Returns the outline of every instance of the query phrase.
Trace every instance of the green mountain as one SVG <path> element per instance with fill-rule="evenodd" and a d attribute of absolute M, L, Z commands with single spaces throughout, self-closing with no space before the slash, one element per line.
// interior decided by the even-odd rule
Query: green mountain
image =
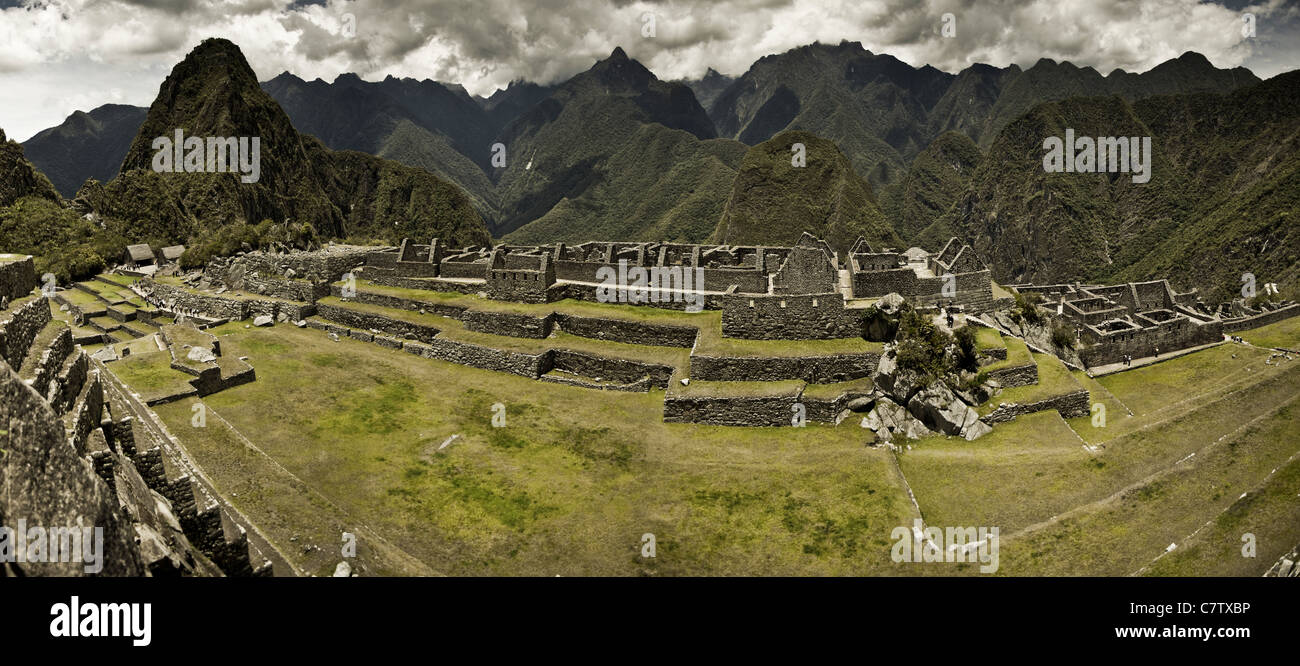
<path fill-rule="evenodd" d="M 107 104 L 88 112 L 76 111 L 59 125 L 42 131 L 23 143 L 23 147 L 28 157 L 35 166 L 48 176 L 56 188 L 64 197 L 72 198 L 88 178 L 105 181 L 117 176 L 125 155 L 145 118 L 147 110 L 141 107 L 115 104 Z"/>
<path fill-rule="evenodd" d="M 726 186 L 718 186 L 719 176 L 700 167 L 715 158 L 725 165 L 736 150 L 695 145 L 715 137 L 714 127 L 688 87 L 659 80 L 643 66 L 617 48 L 611 56 L 557 87 L 553 93 L 510 123 L 497 138 L 506 146 L 506 166 L 495 176 L 502 215 L 494 233 L 512 239 L 550 237 L 547 233 L 528 230 L 531 222 L 549 230 L 582 219 L 593 225 L 592 230 L 576 228 L 566 233 L 590 239 L 607 229 L 626 229 L 641 237 L 640 231 L 653 227 L 687 230 L 715 224 L 717 218 L 682 219 L 689 211 L 704 215 L 715 209 L 697 202 L 712 196 L 718 203 L 725 199 Z M 681 208 L 649 201 L 632 225 L 620 219 L 628 198 L 638 198 L 643 190 L 663 197 L 666 192 L 689 193 L 696 191 Z M 619 182 L 634 183 L 643 188 L 634 193 L 614 187 Z M 654 124 L 679 133 L 672 135 L 644 128 Z M 672 153 L 687 158 L 687 164 L 669 164 Z M 552 219 L 544 219 L 556 207 L 562 207 Z"/>
<path fill-rule="evenodd" d="M 894 227 L 909 245 L 938 248 L 951 237 L 950 231 L 935 223 L 964 192 L 983 157 L 977 146 L 966 135 L 956 132 L 946 132 L 938 137 L 913 160 L 901 182 L 881 192 L 882 207 L 888 219 L 894 220 Z"/>
<path fill-rule="evenodd" d="M 715 139 L 702 141 L 685 131 L 669 129 L 658 124 L 644 124 L 613 154 L 594 167 L 592 181 L 574 197 L 565 197 L 540 218 L 505 236 L 508 242 L 526 244 L 556 242 L 579 242 L 592 239 L 661 240 L 688 243 L 705 242 L 714 232 L 746 148 L 738 142 Z"/>
<path fill-rule="evenodd" d="M 1240 289 L 1242 273 L 1252 272 L 1260 282 L 1295 283 L 1300 241 L 1293 218 L 1299 201 L 1297 139 L 1300 134 L 1300 72 L 1292 72 L 1227 94 L 1203 93 L 1157 96 L 1130 103 L 1121 97 L 1079 98 L 1041 104 L 1006 126 L 976 170 L 969 188 L 935 224 L 944 225 L 969 241 L 989 261 L 997 280 L 1046 282 L 1170 278 L 1179 288 L 1198 287 L 1209 301 L 1229 298 Z M 1128 173 L 1045 173 L 1043 140 L 1061 136 L 1070 127 L 1078 137 L 1152 137 L 1150 182 L 1136 184 Z"/>
<path fill-rule="evenodd" d="M 792 245 L 804 231 L 824 239 L 836 250 L 846 251 L 860 234 L 874 246 L 901 247 L 902 241 L 886 221 L 875 200 L 870 184 L 856 173 L 848 159 L 833 142 L 804 131 L 787 131 L 747 150 L 712 242 L 743 245 Z M 806 151 L 806 166 L 796 166 L 792 163 L 793 145 L 802 142 Z"/>
<path fill-rule="evenodd" d="M 479 243 L 488 239 L 486 227 L 460 189 L 426 171 L 355 151 L 331 151 L 315 138 L 299 134 L 277 103 L 261 89 L 238 47 L 226 40 L 208 39 L 193 50 L 167 77 L 124 159 L 120 177 L 106 183 L 90 181 L 77 196 L 80 209 L 131 223 L 134 235 L 180 241 L 216 227 L 243 222 L 256 223 L 265 219 L 311 225 L 319 236 L 341 238 L 441 237 L 457 243 Z M 171 138 L 179 128 L 188 137 L 257 137 L 260 142 L 260 172 L 257 182 L 243 183 L 238 173 L 161 173 L 154 170 L 156 136 Z"/>
<path fill-rule="evenodd" d="M 1117 95 L 1132 100 L 1159 94 L 1199 92 L 1226 92 L 1259 80 L 1245 68 L 1217 69 L 1200 54 L 1189 53 L 1137 75 L 1118 70 L 1105 77 L 1090 68 L 1044 59 L 1028 69 L 975 64 L 954 75 L 927 66 L 916 69 L 887 54 L 874 54 L 853 41 L 834 45 L 813 44 L 762 58 L 718 97 L 708 110 L 720 134 L 753 145 L 788 129 L 803 129 L 832 140 L 849 158 L 855 169 L 878 187 L 896 184 L 905 177 L 914 158 L 944 131 L 960 132 L 986 151 L 1003 128 L 1039 103 L 1073 97 Z"/>
<path fill-rule="evenodd" d="M 83 218 L 61 198 L 48 179 L 26 160 L 22 146 L 16 142 L 7 140 L 4 132 L 0 129 L 0 252 L 35 255 L 37 274 L 53 273 L 62 281 L 87 276 L 103 268 L 106 256 L 120 257 L 127 243 L 115 224 L 99 225 L 96 220 Z"/>
<path fill-rule="evenodd" d="M 60 197 L 51 182 L 26 159 L 22 145 L 14 141 L 9 140 L 0 128 L 0 206 L 7 206 L 24 197 L 30 196 L 59 202 Z"/>
<path fill-rule="evenodd" d="M 674 82 L 689 86 L 702 107 L 708 109 L 725 90 L 734 82 L 736 78 L 723 75 L 710 67 L 702 78 L 697 80 L 679 80 Z"/>

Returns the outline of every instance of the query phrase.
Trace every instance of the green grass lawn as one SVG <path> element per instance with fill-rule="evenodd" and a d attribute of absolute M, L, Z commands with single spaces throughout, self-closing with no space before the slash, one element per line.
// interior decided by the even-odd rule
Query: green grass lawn
<path fill-rule="evenodd" d="M 1153 574 L 1168 575 L 1257 575 L 1300 539 L 1300 503 L 1295 494 L 1300 488 L 1300 461 L 1293 459 L 1300 451 L 1300 404 L 1295 396 L 1255 422 L 1242 424 L 1223 441 L 1204 447 L 1197 455 L 1159 475 L 1142 481 L 1101 505 L 1087 506 L 1062 520 L 1020 536 L 1002 540 L 1003 573 L 1032 570 L 1052 575 L 1071 575 L 1084 562 L 1094 574 L 1118 576 L 1134 573 L 1160 556 L 1171 542 L 1183 548 L 1182 540 L 1210 522 L 1211 530 L 1197 535 L 1192 548 L 1160 560 Z M 1254 492 L 1278 468 L 1281 473 L 1273 477 L 1260 501 L 1271 505 L 1267 511 L 1248 512 L 1249 504 L 1236 507 L 1243 493 Z M 1263 541 L 1259 559 L 1252 561 L 1241 556 L 1242 535 L 1253 529 Z M 1279 491 L 1291 493 L 1287 501 L 1279 502 Z M 1271 516 L 1276 522 L 1263 522 Z"/>
<path fill-rule="evenodd" d="M 194 377 L 170 367 L 170 354 L 164 350 L 144 353 L 135 353 L 105 366 L 147 401 L 180 394 L 188 394 L 194 392 L 194 387 L 188 382 Z"/>
<path fill-rule="evenodd" d="M 1031 357 L 1038 367 L 1038 383 L 1006 389 L 976 409 L 983 416 L 996 410 L 1000 403 L 1008 403 L 1027 404 L 1078 391 L 1080 386 L 1063 363 L 1056 356 L 1034 353 Z"/>
<path fill-rule="evenodd" d="M 1206 390 L 1248 377 L 1251 372 L 1258 372 L 1266 368 L 1262 362 L 1270 352 L 1232 344 L 1225 344 L 1172 359 L 1099 378 L 1099 383 L 1124 403 L 1136 414 L 1143 414 L 1189 398 L 1188 387 L 1199 387 Z"/>
<path fill-rule="evenodd" d="M 995 329 L 980 326 L 975 328 L 976 336 L 976 350 L 1002 349 L 1006 349 L 1007 346 L 1000 333 Z"/>
<path fill-rule="evenodd" d="M 992 371 L 1012 367 L 1024 366 L 1035 361 L 1024 340 L 1011 336 L 1001 338 L 1007 350 L 1007 360 L 997 361 L 981 368 L 985 371 Z"/>
<path fill-rule="evenodd" d="M 1241 332 L 1237 335 L 1253 345 L 1264 347 L 1300 350 L 1300 315 L 1258 328 Z"/>
<path fill-rule="evenodd" d="M 899 460 L 928 520 L 948 524 L 998 526 L 1007 534 L 1085 504 L 1101 500 L 1150 475 L 1167 468 L 1227 436 L 1252 419 L 1264 417 L 1295 396 L 1300 385 L 1300 363 L 1286 370 L 1279 370 L 1242 389 L 1151 420 L 1105 441 L 1099 449 L 1088 451 L 1055 411 L 1035 413 L 997 426 L 991 434 L 972 443 L 934 438 L 923 441 Z M 1300 446 L 1293 441 L 1291 451 Z"/>
<path fill-rule="evenodd" d="M 322 331 L 284 327 L 244 329 L 227 325 L 216 330 L 229 354 L 249 356 L 259 380 L 203 399 L 294 476 L 335 504 L 351 524 L 361 523 L 436 572 L 458 574 L 594 575 L 787 573 L 828 574 L 907 573 L 889 560 L 889 534 L 895 526 L 911 524 L 911 508 L 884 450 L 867 448 L 857 426 L 742 429 L 662 423 L 662 390 L 645 393 L 602 392 L 551 384 L 424 359 L 347 338 L 334 343 Z M 299 549 L 284 543 L 297 524 L 314 525 L 313 503 L 299 489 L 300 501 L 266 505 L 242 493 L 231 500 L 257 522 L 264 518 L 288 527 L 270 530 L 272 539 L 293 556 Z M 221 489 L 257 484 L 258 469 L 240 465 L 213 445 L 196 446 L 192 453 Z M 158 409 L 174 432 L 188 427 L 191 412 L 183 402 Z M 641 535 L 656 535 L 657 558 L 640 558 Z M 493 404 L 504 405 L 507 427 L 492 427 Z M 318 537 L 335 548 L 337 536 L 322 526 Z M 461 437 L 440 453 L 437 447 L 454 433 Z M 333 562 L 304 563 L 323 573 Z"/>
<path fill-rule="evenodd" d="M 852 418 L 837 426 L 810 424 L 804 428 L 739 428 L 662 423 L 664 390 L 640 393 L 588 390 L 444 363 L 346 338 L 334 342 L 323 331 L 285 326 L 245 328 L 240 321 L 213 329 L 229 357 L 248 356 L 259 379 L 202 399 L 257 449 L 216 418 L 194 430 L 191 398 L 156 409 L 219 489 L 305 571 L 323 575 L 332 571 L 341 531 L 358 532 L 362 575 L 893 575 L 966 574 L 976 570 L 891 563 L 891 532 L 914 518 L 909 486 L 928 525 L 999 527 L 1002 538 L 1000 574 L 1127 575 L 1155 562 L 1146 573 L 1257 575 L 1300 538 L 1300 430 L 1300 361 L 1266 367 L 1267 352 L 1229 344 L 1094 380 L 1008 337 L 1009 355 L 1039 364 L 1040 385 L 1010 389 L 990 402 L 1027 401 L 1084 388 L 1108 409 L 1105 429 L 1049 411 L 1022 416 L 974 442 L 939 435 L 908 443 L 898 452 L 863 445 L 871 438 Z M 673 383 L 673 394 L 709 393 L 834 397 L 848 388 L 868 390 L 869 380 L 836 384 L 721 382 Z M 134 389 L 166 386 L 166 352 L 108 364 Z M 1261 539 L 1258 559 L 1240 558 L 1241 534 L 1249 530 Z M 641 558 L 641 536 L 655 534 L 657 558 Z M 580 344 L 558 338 L 512 342 L 524 345 Z M 628 345 L 649 354 L 670 348 Z M 1155 561 L 1171 541 L 1179 548 Z M 504 428 L 491 422 L 504 409 Z"/>

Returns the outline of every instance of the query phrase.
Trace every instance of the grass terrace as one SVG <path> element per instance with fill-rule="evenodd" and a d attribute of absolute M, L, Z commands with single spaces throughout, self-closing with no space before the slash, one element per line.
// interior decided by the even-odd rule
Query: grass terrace
<path fill-rule="evenodd" d="M 1007 351 L 1007 360 L 994 362 L 980 369 L 984 371 L 992 371 L 1006 368 L 1023 366 L 1031 363 L 1036 362 L 1026 344 L 1019 338 L 1009 336 L 1002 339 Z"/>
<path fill-rule="evenodd" d="M 577 316 L 623 320 L 646 323 L 695 327 L 700 331 L 695 352 L 702 355 L 764 357 L 810 356 L 879 352 L 883 349 L 882 343 L 871 343 L 859 338 L 791 341 L 783 340 L 751 340 L 723 337 L 721 331 L 721 312 L 716 310 L 691 313 L 642 305 L 607 304 L 568 299 L 546 304 L 528 304 L 494 300 L 472 295 L 382 286 L 360 279 L 357 283 L 358 292 L 368 292 L 442 305 L 463 307 L 474 310 L 526 314 L 540 317 L 556 312 Z"/>
<path fill-rule="evenodd" d="M 985 416 L 996 410 L 1000 403 L 1010 403 L 1027 404 L 1078 391 L 1081 387 L 1058 357 L 1046 354 L 1032 354 L 1033 361 L 1038 365 L 1039 383 L 1005 389 L 985 403 L 976 408 L 981 416 Z"/>
<path fill-rule="evenodd" d="M 146 402 L 150 402 L 178 395 L 189 395 L 197 392 L 189 382 L 194 377 L 172 368 L 170 354 L 166 351 L 135 353 L 106 365 L 108 369 L 142 397 Z"/>
<path fill-rule="evenodd" d="M 1258 328 L 1236 334 L 1247 342 L 1260 347 L 1279 348 L 1294 350 L 1300 350 L 1300 315 Z"/>
<path fill-rule="evenodd" d="M 549 349 L 566 349 L 590 353 L 613 358 L 621 358 L 652 363 L 657 363 L 682 368 L 688 363 L 689 351 L 683 348 L 650 346 L 591 339 L 559 332 L 546 339 L 523 338 L 485 333 L 467 330 L 460 321 L 452 318 L 353 302 L 344 302 L 334 296 L 319 300 L 321 304 L 335 306 L 355 311 L 381 315 L 402 321 L 435 327 L 440 331 L 439 338 L 504 350 L 537 355 Z"/>
<path fill-rule="evenodd" d="M 976 328 L 976 350 L 1002 349 L 1006 349 L 1007 345 L 999 332 L 995 329 L 980 326 Z"/>
<path fill-rule="evenodd" d="M 476 575 L 732 575 L 748 573 L 835 575 L 911 573 L 889 559 L 891 529 L 911 522 L 913 511 L 886 451 L 864 447 L 860 429 L 811 424 L 805 428 L 738 429 L 662 422 L 662 391 L 625 393 L 547 384 L 543 392 L 533 380 L 431 360 L 414 364 L 405 353 L 346 338 L 334 342 L 323 331 L 291 327 L 251 328 L 230 324 L 214 329 L 230 355 L 249 355 L 260 380 L 206 397 L 208 428 L 191 428 L 191 399 L 156 409 L 221 491 L 306 571 L 326 576 L 333 569 L 339 531 L 361 527 L 357 568 L 363 575 L 425 573 Z M 658 558 L 639 558 L 640 536 L 649 531 L 657 536 Z M 493 403 L 506 406 L 507 428 L 492 428 Z"/>
<path fill-rule="evenodd" d="M 668 390 L 669 396 L 688 398 L 715 397 L 788 397 L 792 399 L 799 394 L 805 383 L 800 380 L 770 381 L 699 381 L 693 380 L 685 387 L 678 382 L 671 384 Z"/>
<path fill-rule="evenodd" d="M 831 400 L 836 399 L 850 391 L 864 393 L 870 391 L 874 385 L 870 377 L 866 377 L 844 382 L 820 384 L 806 384 L 803 395 L 806 398 L 820 400 Z"/>

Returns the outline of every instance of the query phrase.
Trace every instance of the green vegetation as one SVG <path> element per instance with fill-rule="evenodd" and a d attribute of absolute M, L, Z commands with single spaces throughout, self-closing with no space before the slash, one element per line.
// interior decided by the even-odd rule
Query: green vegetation
<path fill-rule="evenodd" d="M 1074 348 L 1076 344 L 1076 334 L 1068 325 L 1058 320 L 1053 323 L 1051 331 L 1051 339 L 1054 345 L 1059 349 L 1065 350 Z"/>
<path fill-rule="evenodd" d="M 740 165 L 713 242 L 731 244 L 792 245 L 804 231 L 826 240 L 836 250 L 846 252 L 859 235 L 866 237 L 869 243 L 899 247 L 902 241 L 885 220 L 867 181 L 861 178 L 833 142 L 804 131 L 787 131 L 751 148 Z M 806 166 L 792 166 L 792 146 L 795 142 L 803 144 L 806 151 Z"/>
<path fill-rule="evenodd" d="M 195 393 L 194 387 L 189 383 L 193 376 L 174 369 L 170 365 L 172 359 L 168 351 L 154 351 L 146 353 L 134 353 L 107 366 L 115 375 L 141 395 L 146 402 L 178 395 L 191 395 Z"/>
<path fill-rule="evenodd" d="M 1032 354 L 1033 361 L 1037 364 L 1038 374 L 1038 383 L 1005 389 L 995 397 L 976 409 L 983 416 L 996 410 L 1000 403 L 1028 404 L 1078 391 L 1080 386 L 1063 363 L 1055 356 L 1044 354 Z"/>
<path fill-rule="evenodd" d="M 367 526 L 359 556 L 364 576 L 385 573 L 580 575 L 807 573 L 830 575 L 909 573 L 889 561 L 889 531 L 912 520 L 911 507 L 884 451 L 862 447 L 859 427 L 749 428 L 738 441 L 737 429 L 662 423 L 662 390 L 645 393 L 604 392 L 552 384 L 540 392 L 533 380 L 424 359 L 350 339 L 333 342 L 321 331 L 294 328 L 248 329 L 235 322 L 214 330 L 229 354 L 250 356 L 259 380 L 206 397 L 208 428 L 194 430 L 189 400 L 162 406 L 157 411 L 227 496 L 308 572 L 327 573 L 336 562 L 303 550 L 304 543 L 335 547 L 340 527 Z M 658 558 L 640 558 L 640 534 L 656 534 Z M 265 457 L 239 444 L 222 419 L 250 438 Z M 506 405 L 507 428 L 492 428 L 493 403 Z M 441 451 L 439 446 L 454 433 L 461 436 Z"/>
<path fill-rule="evenodd" d="M 256 226 L 242 222 L 205 230 L 189 245 L 178 262 L 183 269 L 200 269 L 213 258 L 230 256 L 241 250 L 268 249 L 275 247 L 306 250 L 316 241 L 314 228 L 308 223 L 301 224 L 290 222 L 277 224 L 270 220 L 264 220 Z"/>
<path fill-rule="evenodd" d="M 1300 350 L 1300 317 L 1292 317 L 1285 320 L 1247 331 L 1236 334 L 1247 342 L 1260 347 L 1278 348 Z"/>

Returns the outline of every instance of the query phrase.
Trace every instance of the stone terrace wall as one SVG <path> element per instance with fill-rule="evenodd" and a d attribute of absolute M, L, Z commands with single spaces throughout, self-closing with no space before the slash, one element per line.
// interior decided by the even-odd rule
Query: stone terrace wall
<path fill-rule="evenodd" d="M 797 401 L 796 396 L 752 397 L 670 397 L 665 398 L 663 420 L 667 422 L 735 426 L 783 426 L 790 427 L 794 414 L 792 407 Z"/>
<path fill-rule="evenodd" d="M 860 311 L 845 309 L 842 293 L 772 296 L 764 295 L 728 295 L 723 300 L 722 333 L 727 337 L 750 339 L 830 339 L 861 336 Z"/>
<path fill-rule="evenodd" d="M 692 348 L 697 334 L 697 327 L 669 325 L 572 315 L 553 312 L 545 316 L 472 310 L 460 305 L 449 305 L 359 290 L 350 300 L 354 302 L 410 311 L 420 311 L 461 320 L 467 329 L 480 332 L 518 337 L 547 338 L 557 325 L 564 332 L 583 337 L 635 344 L 681 347 Z M 341 298 L 341 287 L 335 285 L 332 294 Z"/>
<path fill-rule="evenodd" d="M 255 277 L 251 274 L 246 274 L 242 280 L 242 286 L 245 290 L 250 292 L 282 299 L 310 303 L 330 294 L 330 287 L 328 282 L 314 282 L 303 280 L 279 278 L 259 274 Z"/>
<path fill-rule="evenodd" d="M 880 354 L 876 352 L 791 358 L 767 357 L 737 357 L 692 355 L 691 360 L 691 378 L 703 381 L 778 381 L 798 379 L 811 383 L 833 383 L 868 377 L 873 373 L 880 359 Z"/>
<path fill-rule="evenodd" d="M 553 315 L 535 316 L 526 314 L 470 310 L 462 312 L 461 320 L 466 329 L 478 332 L 515 337 L 540 339 L 548 337 L 553 329 Z"/>
<path fill-rule="evenodd" d="M 509 373 L 535 379 L 549 370 L 549 353 L 531 354 L 501 350 L 443 339 L 436 339 L 428 343 L 412 342 L 403 343 L 403 350 L 417 355 L 482 369 Z"/>
<path fill-rule="evenodd" d="M 0 320 L 0 357 L 14 368 L 20 368 L 33 341 L 40 332 L 52 319 L 51 309 L 48 300 L 44 297 L 37 297 L 8 313 L 4 320 Z"/>
<path fill-rule="evenodd" d="M 1010 421 L 1021 415 L 1052 409 L 1058 410 L 1063 418 L 1072 418 L 1089 415 L 1091 406 L 1089 393 L 1085 388 L 1074 392 L 1027 404 L 1010 403 L 1000 406 L 994 411 L 979 420 L 989 425 Z"/>
<path fill-rule="evenodd" d="M 988 371 L 988 378 L 998 381 L 1003 388 L 1031 385 L 1038 383 L 1038 371 L 1036 363 L 1031 362 L 1024 365 L 1009 367 Z"/>
<path fill-rule="evenodd" d="M 27 295 L 37 286 L 38 282 L 34 267 L 34 262 L 30 256 L 20 260 L 0 264 L 0 297 L 12 301 Z"/>
<path fill-rule="evenodd" d="M 318 307 L 317 315 L 323 319 L 351 328 L 357 328 L 365 330 L 375 329 L 399 337 L 432 344 L 435 337 L 440 331 L 434 326 L 409 322 L 382 315 L 346 309 L 321 303 Z"/>
<path fill-rule="evenodd" d="M 651 385 L 665 389 L 669 384 L 674 370 L 671 366 L 645 363 L 623 359 L 614 359 L 577 351 L 557 349 L 552 351 L 550 355 L 551 369 L 560 370 L 583 376 L 618 381 L 624 383 L 632 383 L 649 376 Z"/>
<path fill-rule="evenodd" d="M 1233 333 L 1278 322 L 1294 316 L 1300 315 L 1300 304 L 1295 304 L 1257 315 L 1240 319 L 1223 322 L 1221 330 L 1225 333 Z"/>
<path fill-rule="evenodd" d="M 316 312 L 316 307 L 311 304 L 262 299 L 228 297 L 196 293 L 183 288 L 146 279 L 141 281 L 141 285 L 150 303 L 172 312 L 183 311 L 196 312 L 213 319 L 240 320 L 263 315 L 275 317 L 283 314 L 291 320 L 305 319 Z"/>
<path fill-rule="evenodd" d="M 583 337 L 634 344 L 679 347 L 689 348 L 694 346 L 698 331 L 696 327 L 656 324 L 554 313 L 555 322 L 564 332 Z"/>
<path fill-rule="evenodd" d="M 163 306 L 172 311 L 179 309 L 203 313 L 205 315 L 220 319 L 241 320 L 246 318 L 247 309 L 244 301 L 236 299 L 193 293 L 183 288 L 146 279 L 141 281 L 141 288 L 149 294 L 149 300 L 157 305 Z"/>

